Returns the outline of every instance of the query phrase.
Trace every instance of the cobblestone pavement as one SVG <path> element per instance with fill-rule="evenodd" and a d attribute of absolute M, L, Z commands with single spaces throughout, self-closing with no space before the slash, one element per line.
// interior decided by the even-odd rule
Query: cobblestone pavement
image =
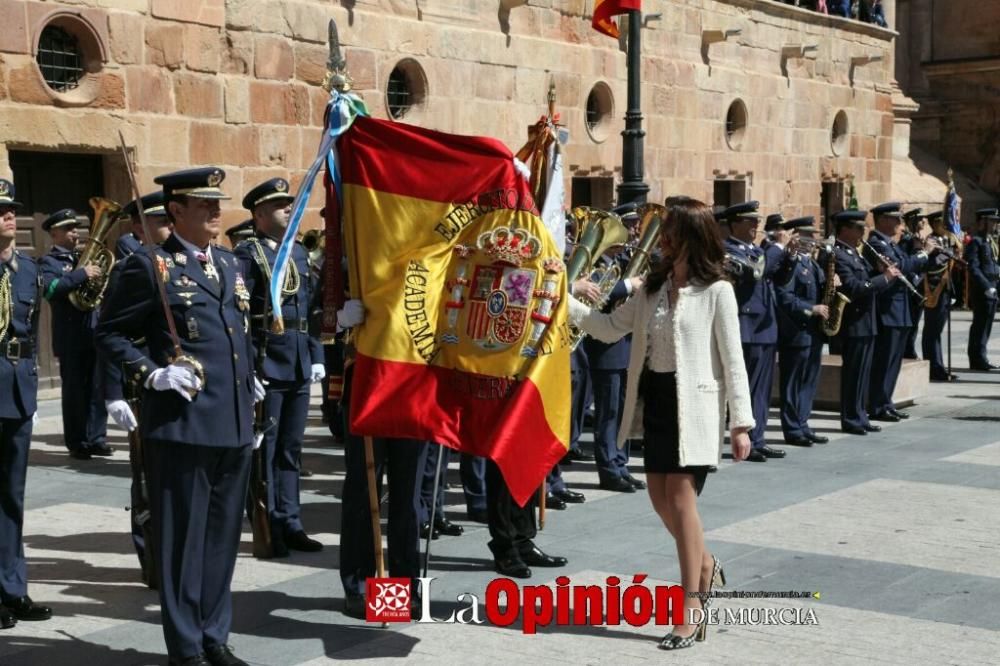
<path fill-rule="evenodd" d="M 731 624 L 723 614 L 705 644 L 668 656 L 655 647 L 665 628 L 654 626 L 548 626 L 529 636 L 515 626 L 410 623 L 381 628 L 348 618 L 340 612 L 343 594 L 337 573 L 343 453 L 313 412 L 303 464 L 316 474 L 303 481 L 305 525 L 327 549 L 271 562 L 253 560 L 247 528 L 234 579 L 235 618 L 231 642 L 237 654 L 255 664 L 315 664 L 360 659 L 425 663 L 627 663 L 669 660 L 674 663 L 997 663 L 1000 641 L 1000 374 L 963 372 L 969 313 L 956 315 L 953 356 L 960 383 L 930 385 L 929 394 L 909 410 L 914 417 L 867 438 L 841 435 L 835 413 L 817 412 L 812 422 L 832 443 L 807 449 L 788 447 L 787 459 L 760 464 L 726 462 L 709 480 L 700 503 L 709 548 L 725 563 L 730 591 L 817 591 L 819 599 L 719 599 L 720 609 L 786 608 L 783 617 L 814 617 L 817 625 Z M 112 431 L 113 458 L 81 462 L 68 458 L 59 437 L 58 403 L 43 405 L 31 455 L 24 536 L 33 598 L 54 608 L 54 619 L 0 632 L 0 664 L 97 665 L 166 663 L 155 594 L 142 587 L 128 534 L 128 462 L 124 433 Z M 647 586 L 679 578 L 674 548 L 643 494 L 620 495 L 599 490 L 594 465 L 576 463 L 565 474 L 574 489 L 587 493 L 587 503 L 550 513 L 537 542 L 545 551 L 569 557 L 565 570 L 536 570 L 532 584 L 552 584 L 556 573 L 568 575 L 574 584 L 601 583 L 612 574 L 629 583 L 634 573 L 648 573 Z M 457 469 L 449 469 L 448 516 L 464 525 L 465 535 L 433 541 L 433 616 L 447 618 L 461 593 L 477 594 L 482 616 L 485 587 L 493 579 L 485 526 L 466 521 Z M 782 440 L 773 411 L 770 439 Z"/>

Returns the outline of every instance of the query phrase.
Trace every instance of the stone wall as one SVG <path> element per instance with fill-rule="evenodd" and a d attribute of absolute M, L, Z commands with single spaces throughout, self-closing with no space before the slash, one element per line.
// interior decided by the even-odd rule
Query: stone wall
<path fill-rule="evenodd" d="M 226 188 L 235 198 L 225 214 L 229 224 L 246 217 L 235 207 L 245 191 L 266 177 L 287 176 L 296 184 L 315 153 L 326 97 L 319 85 L 325 69 L 327 20 L 336 19 L 355 86 L 376 116 L 386 118 L 385 89 L 389 73 L 402 59 L 414 60 L 427 90 L 423 101 L 404 120 L 435 129 L 497 136 L 515 151 L 525 139 L 527 128 L 544 112 L 549 82 L 555 82 L 558 110 L 572 137 L 566 152 L 572 175 L 620 175 L 622 119 L 626 104 L 626 57 L 620 43 L 589 28 L 590 1 L 581 0 L 78 0 L 61 2 L 2 0 L 0 10 L 0 172 L 8 172 L 8 149 L 115 153 L 119 127 L 136 153 L 141 185 L 149 189 L 156 173 L 210 162 L 227 168 Z M 660 20 L 648 20 L 644 36 L 642 107 L 647 131 L 645 166 L 651 201 L 681 192 L 711 201 L 715 178 L 744 179 L 768 212 L 819 214 L 821 182 L 854 175 L 863 206 L 888 197 L 892 154 L 891 31 L 809 12 L 768 0 L 664 0 L 646 2 L 646 11 L 662 13 Z M 101 49 L 103 65 L 87 79 L 86 99 L 51 94 L 33 62 L 39 31 L 48 18 L 62 12 L 87 23 Z M 606 85 L 614 99 L 610 118 L 589 133 L 585 124 L 587 95 L 598 82 Z M 737 97 L 747 106 L 748 126 L 738 151 L 726 145 L 726 110 Z M 849 117 L 849 135 L 842 155 L 836 157 L 831 146 L 831 124 L 840 109 Z M 107 170 L 108 196 L 128 200 L 127 185 L 113 157 Z M 741 33 L 713 43 L 722 32 L 739 29 Z M 804 58 L 796 46 L 816 46 Z M 881 56 L 881 61 L 862 63 L 864 56 Z"/>

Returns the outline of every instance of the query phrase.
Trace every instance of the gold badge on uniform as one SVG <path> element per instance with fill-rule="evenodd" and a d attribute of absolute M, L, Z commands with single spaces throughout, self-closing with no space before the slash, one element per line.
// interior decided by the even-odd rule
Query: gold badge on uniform
<path fill-rule="evenodd" d="M 179 252 L 174 254 L 174 261 L 176 261 L 177 265 L 182 266 L 186 266 L 187 260 L 187 254 Z"/>
<path fill-rule="evenodd" d="M 169 271 L 166 265 L 164 258 L 158 255 L 156 257 L 157 263 L 157 267 L 160 273 L 162 280 L 164 283 L 168 282 L 170 278 Z"/>
<path fill-rule="evenodd" d="M 245 311 L 249 309 L 250 294 L 245 284 L 243 277 L 241 273 L 236 273 L 234 284 L 234 293 L 237 299 L 239 309 Z"/>

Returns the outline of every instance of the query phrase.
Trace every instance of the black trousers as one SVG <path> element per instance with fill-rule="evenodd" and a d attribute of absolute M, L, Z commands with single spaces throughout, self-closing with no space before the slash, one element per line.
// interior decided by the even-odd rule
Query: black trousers
<path fill-rule="evenodd" d="M 499 468 L 492 460 L 487 460 L 486 467 L 487 509 L 491 540 L 488 545 L 496 559 L 509 558 L 530 550 L 534 545 L 532 540 L 536 535 L 536 526 L 534 509 L 538 494 L 534 494 L 524 507 L 518 506 L 512 496 Z"/>
<path fill-rule="evenodd" d="M 20 597 L 27 594 L 26 563 L 23 546 L 24 497 L 30 440 L 33 425 L 31 417 L 20 419 L 0 418 L 0 598 Z"/>
<path fill-rule="evenodd" d="M 856 428 L 870 424 L 866 410 L 868 401 L 875 336 L 842 337 L 842 357 L 843 363 L 841 375 L 841 428 L 851 427 Z"/>
<path fill-rule="evenodd" d="M 985 366 L 989 361 L 987 351 L 987 346 L 991 332 L 997 308 L 998 299 L 987 299 L 975 294 L 970 297 L 973 313 L 973 318 L 969 333 L 968 345 L 967 350 L 970 366 Z"/>
<path fill-rule="evenodd" d="M 947 323 L 950 309 L 950 302 L 951 296 L 947 291 L 942 294 L 936 307 L 932 309 L 927 309 L 922 336 L 922 351 L 924 360 L 930 361 L 930 377 L 942 377 L 947 374 L 947 369 L 944 363 L 944 357 L 941 338 Z"/>
<path fill-rule="evenodd" d="M 198 654 L 206 648 L 227 643 L 232 619 L 231 583 L 239 544 L 249 476 L 252 447 L 208 447 L 149 439 L 144 442 L 148 462 L 152 518 L 156 535 L 160 570 L 159 592 L 164 636 L 170 657 L 185 658 Z"/>
<path fill-rule="evenodd" d="M 106 442 L 107 415 L 104 404 L 103 391 L 98 390 L 101 380 L 98 376 L 100 370 L 94 349 L 79 349 L 65 354 L 59 358 L 61 385 L 64 440 L 69 451 L 84 450 Z"/>
<path fill-rule="evenodd" d="M 389 487 L 387 572 L 390 577 L 413 578 L 420 576 L 419 539 L 418 521 L 422 511 L 419 480 L 423 477 L 429 445 L 424 440 L 375 439 L 373 443 L 376 483 L 380 495 L 382 474 L 387 473 Z M 364 595 L 366 578 L 376 577 L 374 546 L 363 439 L 349 434 L 345 446 L 345 476 L 342 505 L 340 559 L 340 574 L 345 593 L 350 596 Z"/>

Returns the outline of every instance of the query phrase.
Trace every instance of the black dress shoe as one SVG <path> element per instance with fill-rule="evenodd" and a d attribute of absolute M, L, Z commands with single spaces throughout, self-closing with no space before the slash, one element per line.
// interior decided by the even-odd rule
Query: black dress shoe
<path fill-rule="evenodd" d="M 1000 366 L 990 363 L 986 363 L 987 368 L 990 370 L 1000 369 Z"/>
<path fill-rule="evenodd" d="M 48 607 L 39 605 L 34 603 L 28 595 L 16 598 L 4 598 L 2 602 L 3 606 L 18 620 L 23 621 L 42 621 L 50 619 L 52 615 L 52 610 Z"/>
<path fill-rule="evenodd" d="M 825 436 L 818 435 L 815 433 L 810 432 L 805 435 L 805 437 L 814 443 L 819 444 L 825 444 L 829 442 L 829 438 Z"/>
<path fill-rule="evenodd" d="M 935 382 L 952 382 L 958 379 L 958 376 L 954 374 L 944 373 L 932 373 L 930 376 L 930 381 Z"/>
<path fill-rule="evenodd" d="M 246 662 L 236 657 L 229 646 L 223 645 L 213 645 L 205 649 L 205 655 L 209 662 L 214 666 L 249 666 Z"/>
<path fill-rule="evenodd" d="M 464 528 L 461 526 L 443 517 L 435 520 L 435 530 L 441 534 L 449 536 L 461 536 L 464 532 Z"/>
<path fill-rule="evenodd" d="M 285 536 L 285 545 L 290 549 L 305 552 L 318 552 L 323 550 L 323 544 L 311 538 L 304 532 L 304 531 L 300 530 Z"/>
<path fill-rule="evenodd" d="M 199 654 L 197 655 L 181 658 L 170 658 L 168 662 L 169 666 L 212 666 L 212 662 L 209 661 L 204 654 Z"/>
<path fill-rule="evenodd" d="M 563 461 L 568 463 L 593 461 L 595 459 L 592 454 L 588 454 L 579 449 L 569 449 L 563 457 Z"/>
<path fill-rule="evenodd" d="M 112 456 L 114 452 L 112 448 L 105 443 L 100 443 L 89 446 L 87 450 L 92 456 L 96 456 L 107 457 Z"/>
<path fill-rule="evenodd" d="M 315 474 L 311 470 L 304 468 L 300 468 L 299 474 L 300 478 L 310 478 Z"/>
<path fill-rule="evenodd" d="M 495 570 L 502 575 L 513 578 L 530 578 L 532 573 L 527 564 L 518 556 L 495 559 Z"/>
<path fill-rule="evenodd" d="M 551 556 L 541 551 L 538 547 L 533 545 L 530 550 L 520 552 L 521 561 L 530 566 L 545 567 L 561 567 L 566 565 L 568 561 L 565 557 L 555 556 Z"/>
<path fill-rule="evenodd" d="M 813 446 L 813 441 L 805 436 L 795 438 L 785 439 L 785 444 L 794 446 L 809 447 Z"/>
<path fill-rule="evenodd" d="M 88 450 L 80 449 L 75 449 L 70 451 L 69 455 L 73 458 L 79 460 L 91 460 L 92 457 L 90 452 Z"/>
<path fill-rule="evenodd" d="M 432 530 L 429 522 L 423 522 L 420 526 L 420 539 L 427 539 L 429 535 L 432 540 L 437 540 L 441 534 L 436 527 Z"/>
<path fill-rule="evenodd" d="M 8 610 L 2 606 L 0 606 L 0 629 L 5 629 L 15 627 L 17 620 Z"/>
<path fill-rule="evenodd" d="M 910 418 L 910 414 L 893 408 L 893 409 L 888 410 L 888 412 L 899 419 L 904 420 Z"/>
<path fill-rule="evenodd" d="M 783 458 L 786 456 L 786 452 L 784 450 L 771 448 L 765 445 L 759 448 L 759 450 L 765 457 L 770 458 Z"/>
<path fill-rule="evenodd" d="M 599 486 L 601 489 L 627 493 L 635 493 L 635 488 L 629 481 L 622 477 L 617 477 L 615 478 L 600 481 Z"/>
<path fill-rule="evenodd" d="M 898 422 L 902 419 L 889 412 L 883 413 L 870 415 L 869 419 L 883 422 Z"/>
<path fill-rule="evenodd" d="M 752 448 L 747 456 L 746 460 L 750 462 L 767 462 L 767 457 L 758 449 Z"/>
<path fill-rule="evenodd" d="M 366 601 L 363 595 L 348 594 L 344 601 L 344 614 L 350 617 L 362 620 L 366 618 Z"/>
<path fill-rule="evenodd" d="M 555 491 L 551 494 L 568 504 L 571 503 L 585 503 L 585 496 L 583 493 L 577 492 L 567 489 L 562 489 L 564 490 Z"/>
<path fill-rule="evenodd" d="M 863 427 L 853 426 L 846 426 L 842 427 L 842 431 L 847 434 L 863 436 L 867 435 L 868 433 L 867 429 Z"/>
<path fill-rule="evenodd" d="M 552 493 L 548 493 L 546 496 L 546 508 L 554 510 L 564 510 L 567 506 L 565 502 Z"/>
<path fill-rule="evenodd" d="M 630 474 L 626 474 L 623 478 L 629 483 L 637 490 L 644 490 L 647 488 L 647 484 L 644 481 L 637 479 Z"/>
<path fill-rule="evenodd" d="M 881 426 L 876 425 L 868 423 L 864 427 L 865 431 L 870 432 L 879 432 L 882 430 Z"/>

